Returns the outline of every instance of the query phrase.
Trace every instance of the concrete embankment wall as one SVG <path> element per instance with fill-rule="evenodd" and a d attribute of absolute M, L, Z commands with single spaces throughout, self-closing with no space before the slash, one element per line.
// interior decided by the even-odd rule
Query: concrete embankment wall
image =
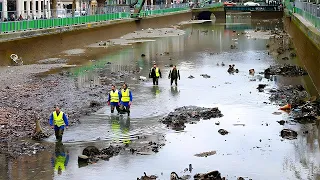
<path fill-rule="evenodd" d="M 292 38 L 292 39 L 297 51 L 297 53 L 303 65 L 304 65 L 308 72 L 317 90 L 318 94 L 320 89 L 320 32 L 315 28 L 308 22 L 304 20 L 301 16 L 294 14 L 290 17 L 285 17 L 285 28 Z"/>
<path fill-rule="evenodd" d="M 114 21 L 102 26 L 90 28 L 88 26 L 87 28 L 50 34 L 28 38 L 24 38 L 0 43 L 0 65 L 6 65 L 10 58 L 9 58 L 12 53 L 22 57 L 24 62 L 30 63 L 36 60 L 44 59 L 59 53 L 65 50 L 78 48 L 82 48 L 86 45 L 101 41 L 104 41 L 111 38 L 117 38 L 125 34 L 138 30 L 149 28 L 157 28 L 166 27 L 192 18 L 192 13 L 188 11 L 169 14 L 158 16 L 153 16 L 137 20 L 132 19 L 126 20 Z"/>

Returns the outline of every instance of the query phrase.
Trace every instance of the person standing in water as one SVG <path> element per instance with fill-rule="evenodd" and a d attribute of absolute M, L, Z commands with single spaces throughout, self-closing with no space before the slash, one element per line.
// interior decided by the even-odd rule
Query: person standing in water
<path fill-rule="evenodd" d="M 109 93 L 108 100 L 108 105 L 111 105 L 111 113 L 114 113 L 114 109 L 116 108 L 117 112 L 120 113 L 120 107 L 119 109 L 120 103 L 120 96 L 121 96 L 120 92 L 116 89 L 115 85 L 112 85 L 111 90 Z"/>
<path fill-rule="evenodd" d="M 159 68 L 157 66 L 155 62 L 153 66 L 150 70 L 149 77 L 150 78 L 154 79 L 153 80 L 153 85 L 158 85 L 158 81 L 159 77 L 162 78 L 161 72 Z"/>
<path fill-rule="evenodd" d="M 120 102 L 122 109 L 122 111 L 127 112 L 128 116 L 130 116 L 130 107 L 132 103 L 132 98 L 133 100 L 132 95 L 130 88 L 129 90 L 126 83 L 124 83 L 122 88 L 121 91 L 121 104 Z"/>
<path fill-rule="evenodd" d="M 54 129 L 56 138 L 57 141 L 60 142 L 62 141 L 63 131 L 64 133 L 64 127 L 68 128 L 68 119 L 65 113 L 62 112 L 58 106 L 55 106 L 55 110 L 50 116 L 49 121 L 50 127 Z"/>
<path fill-rule="evenodd" d="M 173 83 L 174 80 L 176 87 L 177 85 L 177 83 L 178 77 L 180 81 L 180 75 L 179 70 L 175 67 L 177 66 L 173 66 L 173 68 L 174 69 L 170 70 L 168 78 L 171 79 L 171 87 Z"/>

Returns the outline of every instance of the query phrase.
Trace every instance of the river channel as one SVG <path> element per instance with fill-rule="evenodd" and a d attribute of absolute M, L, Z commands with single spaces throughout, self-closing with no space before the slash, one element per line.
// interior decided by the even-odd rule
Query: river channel
<path fill-rule="evenodd" d="M 192 175 L 217 170 L 228 179 L 236 179 L 241 176 L 247 179 L 272 180 L 293 179 L 317 179 L 319 170 L 319 132 L 317 124 L 295 124 L 291 123 L 280 126 L 276 121 L 288 119 L 287 113 L 273 114 L 278 111 L 279 106 L 269 103 L 269 94 L 257 91 L 257 85 L 263 83 L 268 84 L 268 89 L 293 84 L 302 84 L 308 87 L 310 94 L 315 92 L 309 77 L 290 78 L 276 77 L 271 81 L 258 74 L 271 65 L 284 62 L 269 54 L 266 46 L 269 42 L 269 38 L 250 38 L 243 32 L 257 29 L 264 30 L 283 29 L 282 19 L 265 21 L 251 19 L 247 15 L 239 16 L 232 16 L 228 15 L 226 24 L 218 24 L 208 22 L 183 26 L 185 33 L 172 37 L 156 38 L 149 42 L 139 43 L 129 46 L 123 46 L 121 49 L 84 64 L 89 70 L 83 71 L 78 67 L 69 70 L 76 74 L 78 86 L 100 85 L 99 76 L 93 67 L 100 62 L 111 62 L 110 68 L 121 68 L 132 66 L 136 66 L 141 69 L 140 74 L 126 79 L 133 94 L 133 103 L 130 117 L 124 116 L 111 115 L 109 106 L 104 107 L 93 114 L 82 118 L 80 124 L 69 128 L 64 134 L 63 147 L 59 150 L 68 155 L 68 162 L 61 173 L 56 172 L 53 161 L 55 157 L 54 150 L 41 152 L 33 156 L 20 156 L 16 159 L 0 156 L 1 179 L 65 179 L 130 180 L 142 176 L 144 172 L 157 175 L 159 179 L 168 180 L 172 171 L 180 175 Z M 96 163 L 81 167 L 78 163 L 78 157 L 84 148 L 91 145 L 101 148 L 106 147 L 110 144 L 118 144 L 129 141 L 129 146 L 145 141 L 137 138 L 143 136 L 147 137 L 146 141 L 164 139 L 165 146 L 156 153 L 148 155 L 133 155 L 127 152 L 114 157 L 107 161 L 100 160 Z M 195 124 L 187 124 L 184 130 L 174 131 L 157 121 L 176 108 L 188 105 L 193 105 L 207 107 L 218 107 L 224 116 L 220 118 L 201 121 Z M 151 80 L 143 81 L 136 80 L 141 76 L 147 76 L 154 61 L 161 68 L 162 76 L 159 82 L 159 86 L 153 86 Z M 308 134 L 301 136 L 294 140 L 284 140 L 279 135 L 282 128 L 291 128 L 300 133 L 309 130 Z M 171 86 L 168 77 L 171 64 L 176 65 L 182 77 L 177 86 Z M 208 151 L 216 151 L 215 155 L 204 157 L 196 157 L 195 154 Z M 229 64 L 234 64 L 240 73 L 229 74 L 227 70 Z M 218 129 L 225 129 L 229 131 L 228 135 L 223 136 L 218 133 Z M 192 172 L 183 172 L 190 164 L 194 167 Z M 256 73 L 254 76 L 248 74 L 248 70 L 254 68 Z M 54 136 L 44 142 L 54 144 Z M 211 78 L 203 78 L 200 74 L 208 74 Z M 237 46 L 234 50 L 229 47 L 233 44 Z M 294 59 L 289 62 L 296 63 L 298 59 Z M 190 74 L 196 78 L 189 79 Z M 145 53 L 145 57 L 140 56 Z"/>

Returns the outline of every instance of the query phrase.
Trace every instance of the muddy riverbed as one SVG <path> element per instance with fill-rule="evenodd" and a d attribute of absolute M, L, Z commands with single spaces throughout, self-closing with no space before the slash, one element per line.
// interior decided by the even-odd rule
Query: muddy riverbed
<path fill-rule="evenodd" d="M 245 18 L 241 19 L 230 17 L 230 22 L 226 24 L 216 24 L 209 22 L 172 27 L 161 31 L 149 29 L 124 36 L 118 39 L 110 40 L 103 39 L 95 44 L 79 49 L 66 50 L 59 55 L 40 61 L 38 65 L 2 67 L 0 71 L 3 75 L 0 107 L 2 112 L 0 116 L 2 144 L 0 159 L 0 167 L 1 179 L 22 179 L 26 178 L 47 179 L 136 179 L 144 175 L 154 175 L 161 179 L 170 179 L 170 174 L 192 178 L 199 173 L 204 174 L 216 170 L 227 179 L 237 179 L 241 176 L 245 179 L 317 179 L 314 174 L 319 166 L 317 159 L 320 151 L 317 147 L 318 121 L 302 124 L 293 121 L 290 113 L 277 109 L 290 101 L 282 97 L 280 102 L 269 101 L 275 90 L 290 85 L 302 85 L 306 90 L 309 100 L 313 94 L 308 94 L 309 89 L 313 87 L 307 76 L 285 76 L 276 73 L 265 76 L 265 70 L 273 65 L 295 64 L 297 60 L 294 49 L 289 38 L 282 30 L 281 20 L 258 22 Z M 63 144 L 55 144 L 53 135 L 40 142 L 30 141 L 25 138 L 14 146 L 11 141 L 23 136 L 31 137 L 34 131 L 36 120 L 40 120 L 43 132 L 49 135 L 53 133 L 48 126 L 48 117 L 55 104 L 59 104 L 68 115 L 72 126 L 64 133 Z M 112 82 L 119 87 L 123 82 L 127 82 L 132 90 L 134 98 L 130 117 L 111 115 L 110 110 L 106 103 L 106 96 Z M 153 86 L 150 80 L 143 81 L 139 80 L 140 75 L 146 77 L 154 61 L 161 67 L 162 75 L 158 86 Z M 182 75 L 177 87 L 169 85 L 168 75 L 171 65 L 176 65 Z M 79 162 L 78 157 L 87 146 L 96 146 L 99 152 L 90 158 L 88 163 Z M 97 56 L 89 56 L 86 52 L 102 48 L 109 49 L 108 44 L 114 46 L 124 45 L 119 51 Z M 185 114 L 169 113 L 183 106 L 206 107 L 202 114 L 193 109 Z M 76 62 L 73 58 L 82 59 L 88 60 L 82 66 L 65 68 L 64 63 Z M 64 170 L 58 171 L 54 167 L 59 155 L 66 157 Z M 141 32 L 151 35 L 144 39 L 132 36 Z M 172 33 L 169 37 L 155 38 L 157 33 Z M 284 128 L 296 131 L 298 136 L 292 138 L 283 137 L 297 135 L 288 131 L 281 133 Z M 239 72 L 228 72 L 228 66 L 233 64 Z M 168 114 L 170 123 L 162 123 Z M 34 154 L 16 157 L 21 153 Z M 10 158 L 4 154 L 11 154 L 17 158 Z M 249 69 L 254 69 L 255 73 L 249 73 Z M 173 34 L 175 28 L 181 29 Z M 259 88 L 260 84 L 264 84 L 263 89 Z M 43 73 L 50 69 L 50 73 Z M 208 120 L 201 120 L 200 116 Z"/>

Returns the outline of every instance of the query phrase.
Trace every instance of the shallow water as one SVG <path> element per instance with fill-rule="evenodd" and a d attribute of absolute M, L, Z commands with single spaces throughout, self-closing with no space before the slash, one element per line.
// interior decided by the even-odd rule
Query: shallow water
<path fill-rule="evenodd" d="M 83 118 L 78 126 L 72 127 L 65 131 L 64 138 L 64 146 L 69 155 L 69 161 L 65 170 L 59 176 L 49 160 L 56 155 L 46 152 L 41 153 L 33 157 L 20 157 L 16 160 L 10 159 L 0 156 L 0 161 L 7 161 L 6 165 L 1 166 L 1 179 L 56 179 L 116 179 L 122 180 L 135 179 L 145 173 L 158 175 L 160 179 L 169 180 L 169 175 L 173 170 L 180 175 L 187 174 L 182 171 L 191 163 L 193 167 L 192 175 L 213 170 L 218 170 L 229 179 L 235 179 L 239 176 L 255 179 L 317 179 L 317 173 L 319 169 L 319 156 L 318 129 L 316 125 L 287 124 L 283 127 L 275 121 L 288 118 L 286 112 L 279 115 L 271 114 L 278 111 L 276 105 L 268 104 L 268 94 L 258 92 L 256 88 L 260 83 L 266 83 L 271 88 L 289 84 L 304 83 L 312 87 L 308 78 L 286 78 L 278 77 L 271 81 L 261 77 L 256 73 L 255 77 L 248 74 L 249 69 L 254 68 L 256 72 L 261 72 L 271 64 L 280 63 L 275 58 L 268 54 L 266 47 L 267 39 L 248 39 L 241 31 L 250 28 L 271 29 L 276 27 L 281 29 L 281 24 L 274 22 L 258 22 L 245 18 L 241 19 L 230 17 L 227 24 L 215 24 L 209 23 L 188 25 L 184 28 L 185 32 L 183 36 L 160 38 L 153 42 L 148 42 L 131 46 L 126 46 L 123 50 L 87 64 L 89 70 L 71 69 L 78 74 L 78 86 L 85 86 L 99 84 L 98 74 L 93 68 L 105 62 L 113 63 L 105 66 L 113 71 L 121 70 L 134 65 L 142 69 L 141 74 L 135 76 L 147 76 L 152 63 L 156 61 L 162 72 L 162 78 L 159 82 L 159 86 L 153 86 L 150 80 L 143 82 L 129 78 L 124 79 L 132 89 L 134 98 L 130 118 L 123 116 L 110 115 L 110 108 L 106 106 L 91 116 Z M 156 154 L 147 156 L 124 154 L 84 167 L 79 167 L 77 157 L 87 145 L 94 145 L 100 148 L 106 147 L 111 143 L 121 143 L 129 139 L 132 144 L 136 142 L 138 136 L 149 136 L 157 138 L 164 135 L 166 139 L 165 146 Z M 196 124 L 188 124 L 184 130 L 178 132 L 168 129 L 157 121 L 175 108 L 187 105 L 193 105 L 209 107 L 219 107 L 224 117 L 216 119 L 201 121 Z M 176 64 L 182 77 L 177 87 L 171 87 L 167 78 L 170 68 L 165 65 Z M 283 128 L 291 128 L 298 131 L 299 135 L 297 140 L 284 140 L 278 135 Z M 241 71 L 232 75 L 227 73 L 228 64 L 233 64 Z M 207 157 L 196 157 L 195 154 L 215 150 L 217 154 Z M 222 137 L 217 131 L 222 128 L 231 133 Z M 199 74 L 208 74 L 212 78 L 205 79 Z M 236 43 L 237 49 L 230 49 L 230 45 Z M 304 130 L 309 130 L 309 134 L 301 135 Z M 51 137 L 46 141 L 53 142 L 55 137 Z M 193 75 L 195 79 L 188 79 L 188 75 Z M 242 29 L 234 34 L 233 29 Z M 167 51 L 170 55 L 159 55 Z M 141 58 L 141 54 L 146 54 L 145 58 Z M 221 122 L 219 126 L 215 125 L 217 121 Z M 221 66 L 222 61 L 227 66 Z"/>

